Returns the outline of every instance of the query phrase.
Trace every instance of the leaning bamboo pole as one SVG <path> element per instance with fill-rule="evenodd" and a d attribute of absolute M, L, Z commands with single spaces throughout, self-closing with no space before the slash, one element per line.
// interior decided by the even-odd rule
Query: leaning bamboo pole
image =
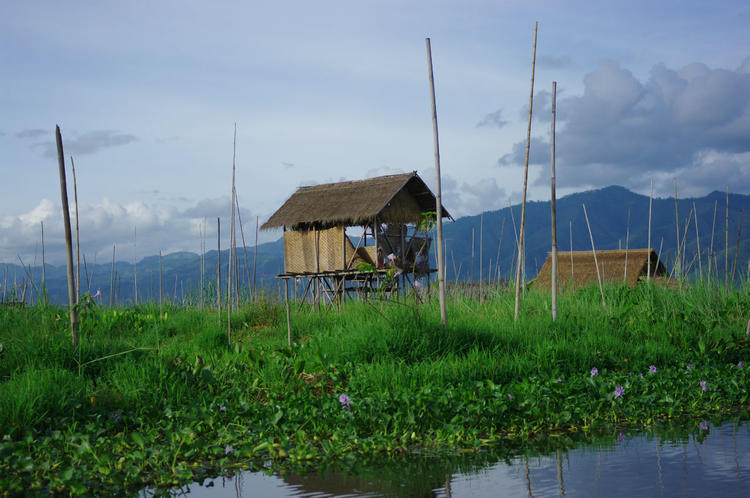
<path fill-rule="evenodd" d="M 595 265 L 597 272 L 598 281 L 602 300 L 603 307 L 606 308 L 605 297 L 604 299 L 602 279 L 598 263 L 594 241 L 593 236 L 588 218 L 585 204 L 583 204 L 583 208 L 591 241 L 592 249 Z"/>
<path fill-rule="evenodd" d="M 443 241 L 442 214 L 442 200 L 439 147 L 439 140 L 437 116 L 432 58 L 431 51 L 430 38 L 426 38 L 426 49 L 427 53 L 433 126 L 435 167 L 436 171 L 436 225 L 438 269 L 438 277 L 439 299 L 442 326 L 447 326 L 447 317 L 445 287 L 445 266 Z"/>
<path fill-rule="evenodd" d="M 64 228 L 65 232 L 68 291 L 71 328 L 72 346 L 77 349 L 79 344 L 78 333 L 78 314 L 76 304 L 73 265 L 72 241 L 67 191 L 64 161 L 63 143 L 59 126 L 56 126 L 56 142 L 57 148 L 61 195 Z"/>
<path fill-rule="evenodd" d="M 674 199 L 675 203 L 675 216 L 676 238 L 676 256 L 675 261 L 673 267 L 673 272 L 677 278 L 681 280 L 680 255 L 680 242 L 679 227 L 678 208 L 677 191 L 676 178 L 674 178 L 674 187 L 675 195 Z"/>
<path fill-rule="evenodd" d="M 79 213 L 78 206 L 77 187 L 76 172 L 73 157 L 70 157 L 73 177 L 75 212 L 75 229 L 76 235 L 75 239 L 76 257 L 76 303 L 78 303 L 80 296 L 80 256 L 79 233 Z"/>
<path fill-rule="evenodd" d="M 550 146 L 551 160 L 550 164 L 551 168 L 551 290 L 552 314 L 553 322 L 557 320 L 557 283 L 558 278 L 557 241 L 556 211 L 555 168 L 555 132 L 556 110 L 556 88 L 557 84 L 555 80 L 552 83 L 551 108 L 551 123 Z"/>
<path fill-rule="evenodd" d="M 533 98 L 534 80 L 538 22 L 535 21 L 532 63 L 531 84 L 530 99 L 527 132 L 527 138 L 525 158 L 522 204 L 522 211 L 521 215 L 520 226 L 517 267 L 515 293 L 514 320 L 518 320 L 522 268 L 522 264 L 526 266 L 523 260 L 524 242 L 526 197 L 527 191 L 528 170 L 530 147 L 531 124 L 532 120 Z"/>
<path fill-rule="evenodd" d="M 252 296 L 252 300 L 255 301 L 256 280 L 257 258 L 258 239 L 259 221 L 259 216 L 256 216 L 255 242 L 254 249 L 253 265 Z"/>
<path fill-rule="evenodd" d="M 703 278 L 702 267 L 701 255 L 700 240 L 699 235 L 697 209 L 693 201 L 693 206 L 695 226 L 696 236 L 697 250 L 699 270 L 699 278 L 702 282 Z"/>

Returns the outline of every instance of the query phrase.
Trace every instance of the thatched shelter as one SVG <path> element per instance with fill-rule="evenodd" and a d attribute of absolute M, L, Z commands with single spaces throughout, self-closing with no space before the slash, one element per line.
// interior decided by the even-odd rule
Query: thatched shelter
<path fill-rule="evenodd" d="M 599 250 L 595 252 L 603 282 L 625 282 L 629 286 L 635 286 L 641 279 L 645 280 L 648 272 L 648 261 L 651 260 L 651 277 L 662 281 L 667 275 L 667 270 L 661 262 L 653 249 L 631 249 L 627 250 Z M 558 288 L 564 288 L 569 285 L 580 286 L 585 286 L 598 281 L 593 251 L 574 251 L 571 258 L 571 252 L 561 250 L 558 254 Z M 538 287 L 550 289 L 551 285 L 551 254 L 549 254 L 537 277 L 529 283 Z"/>
<path fill-rule="evenodd" d="M 401 286 L 405 285 L 405 274 L 430 275 L 429 258 L 430 239 L 420 223 L 427 217 L 435 218 L 436 198 L 416 172 L 360 180 L 300 187 L 269 219 L 260 229 L 284 228 L 285 269 L 281 278 L 303 277 L 319 280 L 336 295 L 346 293 L 346 281 L 363 281 L 362 270 L 368 269 L 367 279 L 394 269 L 402 276 Z M 358 243 L 353 244 L 346 232 L 347 227 L 357 227 L 355 238 L 361 233 Z M 441 206 L 441 216 L 450 218 L 450 214 Z"/>

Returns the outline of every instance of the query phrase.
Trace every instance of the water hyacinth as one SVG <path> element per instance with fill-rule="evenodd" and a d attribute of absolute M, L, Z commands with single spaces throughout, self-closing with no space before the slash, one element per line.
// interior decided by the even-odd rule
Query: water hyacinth
<path fill-rule="evenodd" d="M 699 428 L 703 431 L 707 431 L 709 427 L 708 428 L 708 423 L 705 421 L 701 421 L 699 425 Z"/>
<path fill-rule="evenodd" d="M 620 432 L 617 436 L 617 441 L 620 442 L 624 441 L 625 437 L 624 433 Z"/>
<path fill-rule="evenodd" d="M 350 403 L 350 398 L 344 393 L 343 393 L 339 396 L 338 400 L 341 404 L 343 409 L 347 410 L 351 410 Z"/>
<path fill-rule="evenodd" d="M 737 365 L 738 368 L 742 368 L 744 365 L 745 364 L 741 361 L 739 361 Z"/>
<path fill-rule="evenodd" d="M 693 369 L 693 365 L 692 364 L 688 364 L 686 367 L 687 370 L 691 370 Z"/>
<path fill-rule="evenodd" d="M 111 417 L 115 422 L 119 422 L 121 420 L 121 416 L 117 412 L 113 412 L 111 415 Z"/>
<path fill-rule="evenodd" d="M 227 445 L 224 450 L 225 450 L 225 455 L 228 455 L 234 452 L 234 447 L 230 445 Z"/>
<path fill-rule="evenodd" d="M 598 369 L 597 367 L 593 367 L 590 372 L 590 376 L 593 377 L 598 375 Z"/>
<path fill-rule="evenodd" d="M 700 386 L 703 391 L 707 391 L 707 382 L 705 380 L 701 380 L 700 382 Z"/>
<path fill-rule="evenodd" d="M 563 382 L 562 381 L 562 378 L 560 377 L 559 377 L 555 380 L 559 383 Z"/>
<path fill-rule="evenodd" d="M 624 392 L 624 390 L 623 386 L 619 385 L 617 386 L 616 386 L 614 394 L 614 399 L 616 399 L 623 396 Z"/>
<path fill-rule="evenodd" d="M 226 406 L 224 405 L 219 405 L 219 410 L 223 412 L 227 411 L 226 410 Z"/>
<path fill-rule="evenodd" d="M 656 373 L 657 369 L 655 366 L 656 365 L 650 365 L 649 368 L 649 373 L 653 374 Z"/>

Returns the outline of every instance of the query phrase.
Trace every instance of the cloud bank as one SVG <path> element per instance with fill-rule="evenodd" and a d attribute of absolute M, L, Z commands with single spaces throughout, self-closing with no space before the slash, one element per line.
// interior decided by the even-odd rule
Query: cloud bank
<path fill-rule="evenodd" d="M 583 95 L 557 99 L 556 163 L 558 168 L 558 185 L 573 188 L 619 184 L 637 190 L 645 190 L 653 177 L 658 186 L 671 185 L 673 176 L 677 179 L 681 195 L 697 195 L 729 185 L 733 191 L 750 191 L 750 139 L 750 56 L 736 70 L 712 69 L 704 64 L 694 63 L 677 70 L 659 64 L 653 67 L 646 81 L 640 81 L 628 70 L 613 62 L 604 62 L 594 71 L 585 76 Z M 530 163 L 547 166 L 550 158 L 549 131 L 545 136 L 535 136 L 531 143 Z M 514 144 L 511 152 L 499 158 L 499 166 L 518 166 L 524 163 L 525 139 Z M 540 92 L 541 100 L 533 105 L 539 120 L 549 122 L 550 108 L 549 93 Z M 536 185 L 548 182 L 546 173 L 537 178 Z"/>

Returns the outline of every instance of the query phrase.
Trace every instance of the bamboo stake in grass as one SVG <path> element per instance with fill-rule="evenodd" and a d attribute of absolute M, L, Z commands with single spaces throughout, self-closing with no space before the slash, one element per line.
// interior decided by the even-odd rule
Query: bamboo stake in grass
<path fill-rule="evenodd" d="M 740 219 L 739 223 L 737 240 L 736 244 L 735 253 L 731 274 L 731 286 L 734 287 L 734 283 L 735 273 L 737 262 L 740 245 L 741 236 L 743 221 L 744 209 L 742 209 L 740 213 Z"/>
<path fill-rule="evenodd" d="M 557 246 L 556 210 L 555 171 L 555 131 L 556 109 L 556 89 L 557 83 L 553 80 L 552 85 L 551 108 L 551 133 L 550 137 L 551 157 L 551 283 L 552 317 L 555 322 L 557 318 L 557 279 L 558 275 Z"/>
<path fill-rule="evenodd" d="M 597 272 L 598 282 L 599 284 L 603 307 L 606 308 L 605 300 L 603 292 L 603 287 L 601 274 L 599 269 L 597 257 L 594 242 L 593 236 L 588 218 L 585 204 L 583 204 L 583 208 L 591 241 L 593 255 L 596 268 Z"/>
<path fill-rule="evenodd" d="M 650 281 L 651 277 L 651 260 L 650 256 L 651 246 L 651 234 L 652 212 L 653 188 L 653 178 L 651 181 L 651 187 L 649 199 L 649 207 L 648 230 L 648 240 L 647 247 L 648 245 L 649 255 L 647 265 L 647 281 Z"/>
<path fill-rule="evenodd" d="M 725 286 L 727 292 L 729 288 L 728 248 L 729 236 L 729 187 L 727 184 L 726 193 L 726 206 L 725 229 L 725 268 L 724 266 L 725 274 Z"/>
<path fill-rule="evenodd" d="M 290 315 L 290 311 L 288 291 L 288 279 L 284 278 L 285 286 L 285 295 L 284 293 L 285 301 L 286 316 L 287 326 L 287 332 L 288 346 L 291 347 L 291 330 Z"/>
<path fill-rule="evenodd" d="M 680 263 L 680 242 L 679 229 L 678 206 L 677 193 L 676 178 L 674 178 L 674 186 L 675 194 L 674 198 L 675 202 L 675 215 L 676 237 L 676 255 L 675 262 L 673 267 L 673 271 L 677 277 L 681 279 L 680 272 L 681 274 Z"/>
<path fill-rule="evenodd" d="M 137 228 L 138 227 L 134 226 L 134 302 L 137 307 L 138 304 L 138 297 L 137 274 Z"/>
<path fill-rule="evenodd" d="M 217 308 L 219 320 L 221 317 L 221 263 L 220 224 L 220 217 L 217 217 Z"/>
<path fill-rule="evenodd" d="M 571 277 L 571 282 L 574 287 L 575 287 L 574 273 L 574 267 L 573 248 L 572 225 L 572 220 L 569 221 L 570 239 L 570 251 Z"/>
<path fill-rule="evenodd" d="M 695 223 L 696 237 L 697 249 L 699 269 L 699 278 L 702 282 L 703 278 L 702 269 L 701 255 L 700 242 L 698 226 L 697 213 L 697 209 L 694 201 L 693 203 L 694 219 Z"/>
<path fill-rule="evenodd" d="M 439 139 L 433 69 L 431 51 L 430 39 L 426 37 L 426 47 L 428 62 L 433 127 L 434 143 L 434 153 L 436 173 L 436 226 L 438 270 L 439 304 L 440 304 L 441 320 L 443 326 L 447 326 L 446 296 L 445 293 L 445 260 L 444 256 L 442 218 L 443 214 L 442 207 L 441 177 L 440 170 Z"/>
<path fill-rule="evenodd" d="M 235 122 L 234 131 L 233 160 L 232 169 L 232 182 L 231 203 L 230 226 L 230 237 L 229 260 L 228 270 L 227 319 L 227 340 L 229 345 L 231 345 L 231 323 L 232 299 L 232 283 L 233 263 L 236 258 L 233 258 L 233 251 L 235 240 L 235 228 L 234 224 L 235 214 L 235 184 L 236 162 L 236 144 L 237 126 Z"/>
<path fill-rule="evenodd" d="M 525 263 L 523 255 L 524 247 L 525 217 L 529 157 L 530 149 L 530 140 L 532 117 L 535 62 L 537 38 L 538 22 L 535 21 L 532 63 L 531 85 L 529 111 L 527 133 L 527 138 L 525 159 L 522 208 L 520 227 L 517 267 L 515 293 L 514 320 L 518 320 L 522 267 L 523 263 L 525 271 Z"/>
<path fill-rule="evenodd" d="M 481 213 L 480 218 L 480 223 L 479 246 L 479 296 L 480 302 L 483 302 L 482 286 L 483 280 L 483 214 L 485 213 Z"/>
<path fill-rule="evenodd" d="M 159 254 L 159 304 L 160 312 L 162 309 L 163 301 L 162 295 L 163 297 L 162 290 L 162 252 L 160 249 Z"/>
<path fill-rule="evenodd" d="M 76 238 L 75 242 L 76 248 L 76 303 L 78 303 L 80 299 L 80 257 L 79 234 L 79 216 L 77 192 L 77 188 L 76 171 L 72 155 L 71 157 L 71 164 L 73 177 L 75 212 L 75 224 Z"/>
<path fill-rule="evenodd" d="M 257 215 L 256 218 L 255 241 L 254 249 L 253 268 L 252 294 L 252 300 L 255 301 L 256 277 L 256 271 L 258 240 L 259 221 L 259 217 Z"/>
<path fill-rule="evenodd" d="M 624 270 L 624 283 L 627 283 L 628 257 L 629 253 L 629 233 L 630 223 L 631 211 L 629 207 L 628 212 L 627 222 L 626 235 L 625 257 Z"/>
<path fill-rule="evenodd" d="M 110 298 L 110 302 L 109 306 L 112 308 L 114 300 L 114 277 L 115 255 L 115 246 L 113 243 L 112 260 L 110 280 L 110 292 L 109 294 Z"/>
<path fill-rule="evenodd" d="M 709 259 L 708 278 L 710 279 L 711 272 L 712 266 L 712 262 L 713 260 L 715 265 L 713 252 L 714 238 L 716 219 L 717 208 L 718 202 L 716 199 L 715 201 L 712 226 L 710 244 L 708 258 Z"/>
<path fill-rule="evenodd" d="M 75 295 L 75 289 L 73 267 L 72 240 L 66 181 L 64 161 L 63 143 L 59 126 L 56 126 L 56 142 L 57 148 L 63 218 L 65 234 L 68 290 L 71 330 L 72 346 L 77 349 L 79 344 L 78 333 L 78 316 Z"/>
<path fill-rule="evenodd" d="M 46 285 L 46 268 L 45 255 L 44 232 L 44 226 L 43 221 L 40 221 L 41 227 L 41 234 L 42 256 L 42 283 L 43 301 L 45 308 L 48 304 L 47 292 Z"/>

